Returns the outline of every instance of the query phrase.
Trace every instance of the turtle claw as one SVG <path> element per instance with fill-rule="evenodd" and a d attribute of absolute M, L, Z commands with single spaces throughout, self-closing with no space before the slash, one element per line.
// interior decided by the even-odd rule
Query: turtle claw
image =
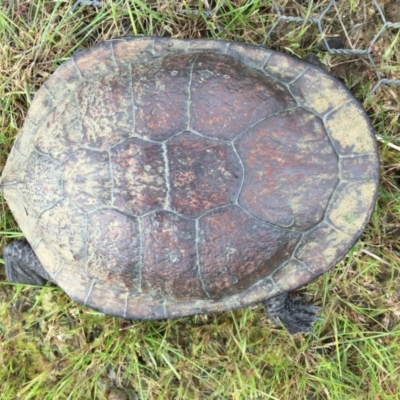
<path fill-rule="evenodd" d="M 293 335 L 297 333 L 310 333 L 314 335 L 312 331 L 312 327 L 317 320 L 324 320 L 316 314 L 320 311 L 321 307 L 316 306 L 305 303 L 303 299 L 299 296 L 293 297 L 289 297 L 287 293 L 283 294 L 267 300 L 263 302 L 268 316 L 275 325 L 284 327 L 289 333 Z"/>

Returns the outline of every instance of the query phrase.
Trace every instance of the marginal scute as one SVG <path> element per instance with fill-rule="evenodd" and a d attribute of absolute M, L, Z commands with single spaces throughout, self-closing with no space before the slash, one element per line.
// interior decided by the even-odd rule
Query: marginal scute
<path fill-rule="evenodd" d="M 300 105 L 304 106 L 318 115 L 322 117 L 323 115 L 332 111 L 340 105 L 354 99 L 346 89 L 342 85 L 338 85 L 338 81 L 322 69 L 318 67 L 310 65 L 304 73 L 297 79 L 288 86 Z M 343 132 L 349 133 L 344 128 Z"/>
<path fill-rule="evenodd" d="M 284 292 L 292 290 L 301 286 L 311 281 L 315 278 L 315 274 L 306 264 L 294 259 L 291 259 L 285 263 L 278 269 L 272 274 L 272 278 L 275 284 L 280 290 Z"/>
<path fill-rule="evenodd" d="M 373 153 L 374 154 L 368 154 L 356 156 L 345 157 L 341 157 L 339 161 L 340 178 L 341 180 L 356 181 L 367 181 L 376 182 L 379 178 L 379 160 L 377 154 Z"/>
<path fill-rule="evenodd" d="M 68 61 L 61 65 L 57 69 L 57 74 L 53 74 L 46 80 L 44 84 L 46 88 L 53 98 L 58 102 L 64 100 L 69 94 L 73 93 L 78 89 L 81 84 L 83 80 L 81 75 L 75 64 L 72 60 L 68 60 Z"/>
<path fill-rule="evenodd" d="M 18 185 L 23 185 L 24 183 L 25 170 L 26 164 L 30 154 L 26 158 L 26 156 L 20 153 L 16 146 L 13 146 L 8 157 L 7 162 L 2 172 L 0 179 L 0 184 L 5 186 L 1 187 L 3 194 L 10 187 L 15 187 Z M 10 200 L 11 205 L 14 203 Z M 15 202 L 18 204 L 19 201 Z"/>
<path fill-rule="evenodd" d="M 373 153 L 377 153 L 376 146 L 376 141 L 370 123 L 366 114 L 360 105 L 355 103 L 354 99 L 348 95 L 348 102 L 335 110 L 324 118 L 325 127 L 339 155 L 352 155 Z"/>
<path fill-rule="evenodd" d="M 290 257 L 299 238 L 300 234 L 286 231 L 264 224 L 249 216 L 235 205 L 221 208 L 211 212 L 200 219 L 199 225 L 200 233 L 198 241 L 198 246 L 200 270 L 204 285 L 211 298 L 218 299 L 227 296 L 241 293 L 261 279 L 271 274 L 280 265 Z"/>
<path fill-rule="evenodd" d="M 200 51 L 214 51 L 220 54 L 225 52 L 229 44 L 229 42 L 222 41 L 218 40 L 201 40 L 195 41 L 183 39 L 165 40 L 165 38 L 157 37 L 154 40 L 154 50 L 156 54 L 164 54 L 169 53 L 177 55 L 177 54 L 181 55 L 183 53 L 190 53 Z"/>
<path fill-rule="evenodd" d="M 195 221 L 180 217 L 174 213 L 161 211 L 142 217 L 143 259 L 142 282 L 142 292 L 152 294 L 159 294 L 166 298 L 183 300 L 207 298 L 203 290 L 198 270 L 196 251 L 196 232 Z"/>
<path fill-rule="evenodd" d="M 22 155 L 26 158 L 30 157 L 34 144 L 34 140 L 36 136 L 38 127 L 28 118 L 26 118 L 23 126 L 21 130 L 14 143 L 12 151 L 15 148 Z M 14 163 L 14 161 L 11 161 L 6 164 Z M 7 159 L 11 160 L 10 158 Z"/>
<path fill-rule="evenodd" d="M 88 215 L 88 247 L 86 263 L 87 274 L 96 279 L 114 287 L 118 287 L 124 291 L 140 291 L 141 268 L 142 268 L 140 255 L 141 241 L 139 225 L 137 218 L 123 214 L 116 210 L 112 209 L 102 209 Z"/>
<path fill-rule="evenodd" d="M 132 40 L 121 38 L 117 39 L 110 40 L 114 55 L 115 61 L 117 65 L 129 64 L 144 60 L 148 57 L 152 57 L 153 53 L 154 39 L 152 38 L 142 38 L 142 40 Z"/>
<path fill-rule="evenodd" d="M 108 151 L 98 151 L 87 149 L 79 149 L 62 165 L 63 171 L 62 170 L 64 193 L 68 198 L 84 211 L 92 211 L 97 208 L 103 206 L 111 206 L 111 194 L 112 183 Z"/>
<path fill-rule="evenodd" d="M 126 315 L 129 319 L 137 316 L 144 319 L 159 319 L 168 318 L 169 316 L 166 312 L 165 305 L 164 307 L 165 299 L 161 295 L 155 296 L 151 296 L 137 292 L 133 293 L 129 293 L 127 300 Z"/>
<path fill-rule="evenodd" d="M 242 170 L 239 159 L 230 144 L 210 140 L 193 134 L 188 131 L 168 141 L 167 146 L 169 165 L 171 207 L 178 212 L 189 217 L 198 217 L 212 208 L 234 202 L 238 194 L 242 180 Z"/>
<path fill-rule="evenodd" d="M 93 280 L 88 277 L 85 270 L 79 265 L 78 267 L 76 262 L 63 262 L 62 267 L 57 271 L 56 280 L 57 284 L 61 286 L 68 296 L 77 301 L 84 304 L 92 288 Z M 113 304 L 112 308 L 107 311 L 112 314 L 114 310 L 118 309 L 117 304 Z M 109 287 L 108 288 L 108 292 L 114 293 L 114 289 Z M 104 293 L 103 296 L 106 297 L 108 293 Z M 44 265 L 47 269 L 49 265 L 45 264 Z"/>
<path fill-rule="evenodd" d="M 269 50 L 271 53 L 264 67 L 264 71 L 269 75 L 282 81 L 283 82 L 289 82 L 296 79 L 300 76 L 309 68 L 308 64 L 294 57 L 289 56 L 285 54 Z"/>
<path fill-rule="evenodd" d="M 41 235 L 38 235 L 37 227 L 35 225 L 35 230 L 36 238 L 40 239 L 38 241 L 32 240 L 27 234 L 26 236 L 30 243 L 36 254 L 39 258 L 42 264 L 53 280 L 56 280 L 57 275 L 63 267 L 65 263 L 52 248 L 48 246 L 44 240 L 42 240 Z"/>
<path fill-rule="evenodd" d="M 217 40 L 209 39 L 211 40 L 201 40 L 195 41 L 190 43 L 190 51 L 213 51 L 218 54 L 225 54 L 229 48 L 229 47 L 232 43 L 232 42 Z"/>
<path fill-rule="evenodd" d="M 227 54 L 237 58 L 246 63 L 246 65 L 250 66 L 253 68 L 262 68 L 266 62 L 273 52 L 269 50 L 262 47 L 245 46 L 241 43 L 231 42 L 228 48 Z"/>
<path fill-rule="evenodd" d="M 27 115 L 27 119 L 30 119 L 37 126 L 42 120 L 56 104 L 54 99 L 45 87 L 41 87 L 36 94 L 33 102 L 30 107 Z"/>
<path fill-rule="evenodd" d="M 161 37 L 154 37 L 154 52 L 157 54 L 164 54 L 168 53 L 181 55 L 183 53 L 187 53 L 191 48 L 191 41 L 183 39 L 171 40 L 165 40 Z"/>
<path fill-rule="evenodd" d="M 248 130 L 247 134 L 237 140 L 235 144 L 243 162 L 245 170 L 245 178 L 238 202 L 253 215 L 260 219 L 284 227 L 291 227 L 306 230 L 322 220 L 330 197 L 338 180 L 338 158 L 319 118 L 301 109 L 296 109 L 269 117 Z"/>
<path fill-rule="evenodd" d="M 176 307 L 176 303 L 172 301 L 167 300 L 166 305 L 166 312 L 167 318 L 175 318 L 184 315 L 204 314 L 210 312 L 210 302 L 205 300 L 192 300 L 189 302 L 183 302 L 179 303 L 179 307 Z"/>
<path fill-rule="evenodd" d="M 350 237 L 357 237 L 363 230 L 367 222 L 372 211 L 373 203 L 371 200 L 375 198 L 377 188 L 374 180 L 369 182 L 341 182 L 337 188 L 331 200 L 326 213 L 326 220 L 336 228 Z"/>
<path fill-rule="evenodd" d="M 215 299 L 202 300 L 193 300 L 189 302 L 182 302 L 178 303 L 179 307 L 183 314 L 179 314 L 179 311 L 174 303 L 169 301 L 165 302 L 166 313 L 168 316 L 168 318 L 173 317 L 177 317 L 180 315 L 190 315 L 202 313 L 215 312 L 221 312 L 227 310 L 231 310 L 237 308 L 241 306 L 237 295 L 231 295 L 233 296 L 228 296 L 222 299 L 214 300 Z"/>
<path fill-rule="evenodd" d="M 113 290 L 110 290 L 110 284 L 95 280 L 94 280 L 89 287 L 90 292 L 87 292 L 85 298 L 85 304 L 90 307 L 102 312 L 121 317 L 125 317 L 125 311 L 128 293 L 124 290 L 114 286 Z"/>
<path fill-rule="evenodd" d="M 87 80 L 91 80 L 99 75 L 107 75 L 116 65 L 115 60 L 110 41 L 105 41 L 83 51 L 74 52 L 73 59 L 81 75 Z"/>
<path fill-rule="evenodd" d="M 244 306 L 258 302 L 262 299 L 266 299 L 281 294 L 281 290 L 278 287 L 269 276 L 268 277 L 260 280 L 253 285 L 249 288 L 238 295 L 239 302 Z"/>
<path fill-rule="evenodd" d="M 313 272 L 315 277 L 327 271 L 341 258 L 346 254 L 354 242 L 355 238 L 353 240 L 347 235 L 324 222 L 304 235 L 299 246 L 296 250 L 294 257 L 307 265 Z"/>
<path fill-rule="evenodd" d="M 34 248 L 41 239 L 41 235 L 38 235 L 36 226 L 37 220 L 37 215 L 29 209 L 29 213 L 27 213 L 26 207 L 21 200 L 22 198 L 21 189 L 24 184 L 8 184 L 7 179 L 11 177 L 8 170 L 3 173 L 7 172 L 6 179 L 1 181 L 6 185 L 1 188 L 2 194 L 6 200 L 15 219 L 18 225 L 33 248 Z"/>

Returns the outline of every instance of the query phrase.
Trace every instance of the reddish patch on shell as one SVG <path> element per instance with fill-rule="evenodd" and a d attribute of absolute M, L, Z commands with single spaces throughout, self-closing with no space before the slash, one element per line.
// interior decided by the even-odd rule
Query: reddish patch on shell
<path fill-rule="evenodd" d="M 190 98 L 191 102 L 190 112 L 191 118 L 191 128 L 207 136 L 228 139 L 233 138 L 261 119 L 277 112 L 295 106 L 296 104 L 289 92 L 284 86 L 266 76 L 263 72 L 249 67 L 238 59 L 227 55 L 205 52 L 200 54 L 195 63 L 193 69 Z"/>
<path fill-rule="evenodd" d="M 245 166 L 245 179 L 239 199 L 239 203 L 258 218 L 280 226 L 295 227 L 305 231 L 323 219 L 324 213 L 330 197 L 338 181 L 338 158 L 327 135 L 320 119 L 304 110 L 299 109 L 293 111 L 281 113 L 266 119 L 250 129 L 248 133 L 237 140 L 237 148 Z"/>
<path fill-rule="evenodd" d="M 228 206 L 211 212 L 200 219 L 199 256 L 200 271 L 205 287 L 211 298 L 215 299 L 230 295 L 241 293 L 259 280 L 271 274 L 277 267 L 290 258 L 296 244 L 300 237 L 299 233 L 285 231 L 262 223 L 251 217 L 236 206 Z"/>
<path fill-rule="evenodd" d="M 226 204 L 235 201 L 241 184 L 242 172 L 239 160 L 231 145 L 225 143 L 209 140 L 190 133 L 185 133 L 170 140 L 167 144 L 171 193 L 171 207 L 180 213 L 190 217 L 197 217 L 214 207 Z"/>

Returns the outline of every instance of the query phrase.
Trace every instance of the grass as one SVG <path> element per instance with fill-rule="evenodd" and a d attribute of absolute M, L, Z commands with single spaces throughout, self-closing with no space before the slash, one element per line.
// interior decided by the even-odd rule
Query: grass
<path fill-rule="evenodd" d="M 324 307 L 322 320 L 315 325 L 315 335 L 291 336 L 270 324 L 260 306 L 230 312 L 155 322 L 129 321 L 103 315 L 72 302 L 58 287 L 41 288 L 7 283 L 2 268 L 0 274 L 0 390 L 2 400 L 27 399 L 220 399 L 351 399 L 386 400 L 400 398 L 400 277 L 400 158 L 399 87 L 382 85 L 376 92 L 370 93 L 379 73 L 384 77 L 393 79 L 399 76 L 400 47 L 396 30 L 386 29 L 374 44 L 373 57 L 377 70 L 364 58 L 334 55 L 324 52 L 320 45 L 320 34 L 314 23 L 280 22 L 266 40 L 266 46 L 301 56 L 313 50 L 333 74 L 343 80 L 367 110 L 380 141 L 381 185 L 375 211 L 365 232 L 349 254 L 335 268 L 301 290 L 311 301 Z M 276 11 L 267 0 L 196 1 L 149 0 L 105 1 L 103 7 L 80 6 L 72 10 L 72 2 L 36 1 L 0 2 L 0 167 L 4 165 L 14 139 L 22 125 L 34 93 L 59 64 L 79 49 L 87 47 L 101 40 L 124 35 L 163 35 L 184 38 L 221 38 L 255 44 L 263 43 L 266 34 L 277 18 Z M 363 49 L 379 29 L 379 19 L 371 2 L 340 1 L 326 15 L 323 26 L 327 36 L 341 34 L 346 48 Z M 322 0 L 311 2 L 278 2 L 284 15 L 317 17 L 329 2 Z M 20 233 L 5 203 L 0 201 L 0 248 Z"/>

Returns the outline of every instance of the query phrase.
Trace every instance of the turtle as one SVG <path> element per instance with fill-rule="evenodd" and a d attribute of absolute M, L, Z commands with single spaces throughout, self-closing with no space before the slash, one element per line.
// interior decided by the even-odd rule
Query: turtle
<path fill-rule="evenodd" d="M 318 307 L 303 300 L 295 291 L 327 271 L 346 255 L 368 223 L 377 195 L 379 162 L 373 129 L 365 110 L 343 84 L 323 69 L 295 57 L 262 47 L 231 41 L 202 39 L 198 40 L 157 37 L 130 37 L 108 40 L 76 53 L 53 73 L 36 93 L 21 131 L 15 141 L 1 178 L 1 190 L 25 238 L 9 243 L 4 250 L 5 271 L 8 281 L 39 285 L 51 282 L 59 286 L 74 300 L 103 313 L 127 319 L 163 319 L 229 310 L 262 303 L 272 321 L 292 334 L 311 331 L 320 311 Z"/>

